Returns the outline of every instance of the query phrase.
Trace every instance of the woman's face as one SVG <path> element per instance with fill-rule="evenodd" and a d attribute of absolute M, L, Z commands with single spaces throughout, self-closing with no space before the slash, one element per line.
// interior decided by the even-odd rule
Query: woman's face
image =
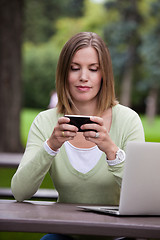
<path fill-rule="evenodd" d="M 87 103 L 87 102 L 91 103 L 97 101 L 97 95 L 100 89 L 102 76 L 97 52 L 93 47 L 87 47 L 81 49 L 76 52 L 72 59 L 68 77 L 69 90 L 72 98 L 75 104 L 82 103 Z"/>

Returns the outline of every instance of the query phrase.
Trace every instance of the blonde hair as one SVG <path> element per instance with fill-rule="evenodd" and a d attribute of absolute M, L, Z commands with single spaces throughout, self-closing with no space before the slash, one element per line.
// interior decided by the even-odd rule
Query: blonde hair
<path fill-rule="evenodd" d="M 96 33 L 88 32 L 80 32 L 72 37 L 69 41 L 67 41 L 62 50 L 59 57 L 56 74 L 56 87 L 58 98 L 58 102 L 57 107 L 59 113 L 66 113 L 73 114 L 72 109 L 72 105 L 74 104 L 70 95 L 68 83 L 68 73 L 70 69 L 71 62 L 74 55 L 78 50 L 87 47 L 93 47 L 97 52 L 102 75 L 102 81 L 100 90 L 98 94 L 98 104 L 97 108 L 99 113 L 103 113 L 107 109 L 117 104 L 115 96 L 114 83 L 114 78 L 112 68 L 112 64 L 110 54 L 108 49 L 104 42 Z"/>

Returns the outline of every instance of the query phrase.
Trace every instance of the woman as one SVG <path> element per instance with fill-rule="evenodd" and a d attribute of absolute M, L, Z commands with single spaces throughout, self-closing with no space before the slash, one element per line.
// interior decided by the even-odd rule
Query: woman
<path fill-rule="evenodd" d="M 125 157 L 125 149 L 128 141 L 144 141 L 144 134 L 142 125 L 139 116 L 132 110 L 119 104 L 116 100 L 114 89 L 114 80 L 110 55 L 108 49 L 103 41 L 97 34 L 89 32 L 83 32 L 75 35 L 65 44 L 60 55 L 57 68 L 56 81 L 56 89 L 58 96 L 58 101 L 57 108 L 48 110 L 40 113 L 33 122 L 29 133 L 27 145 L 24 155 L 17 171 L 13 177 L 11 186 L 15 198 L 19 201 L 30 198 L 38 189 L 48 171 L 49 171 L 55 187 L 59 194 L 58 202 L 70 203 L 118 205 L 120 189 L 123 172 L 123 168 Z M 70 119 L 64 116 L 65 114 L 84 115 L 89 115 L 94 124 L 86 124 L 81 127 L 84 132 L 79 132 L 76 126 L 69 124 Z"/>

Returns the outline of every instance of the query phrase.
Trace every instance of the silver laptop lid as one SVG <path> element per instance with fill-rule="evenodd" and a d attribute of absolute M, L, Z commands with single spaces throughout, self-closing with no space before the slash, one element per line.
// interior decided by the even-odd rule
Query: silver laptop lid
<path fill-rule="evenodd" d="M 126 154 L 126 158 L 122 183 L 121 195 L 120 200 L 119 213 L 123 215 L 160 215 L 160 143 L 156 143 L 144 142 L 146 143 L 138 142 L 129 142 L 127 146 Z"/>

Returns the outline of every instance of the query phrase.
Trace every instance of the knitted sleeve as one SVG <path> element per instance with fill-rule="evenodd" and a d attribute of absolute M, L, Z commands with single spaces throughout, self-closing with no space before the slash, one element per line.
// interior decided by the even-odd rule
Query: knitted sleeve
<path fill-rule="evenodd" d="M 46 114 L 40 113 L 35 119 L 32 124 L 30 130 L 28 137 L 26 149 L 22 159 L 18 168 L 15 174 L 12 179 L 11 184 L 11 188 L 14 196 L 17 201 L 23 201 L 23 200 L 31 198 L 36 191 L 37 191 L 43 180 L 46 174 L 49 170 L 51 165 L 54 158 L 54 156 L 49 155 L 45 150 L 43 146 L 43 145 L 45 141 L 49 136 L 50 135 L 53 128 L 52 124 L 49 123 L 49 119 L 47 119 Z"/>

